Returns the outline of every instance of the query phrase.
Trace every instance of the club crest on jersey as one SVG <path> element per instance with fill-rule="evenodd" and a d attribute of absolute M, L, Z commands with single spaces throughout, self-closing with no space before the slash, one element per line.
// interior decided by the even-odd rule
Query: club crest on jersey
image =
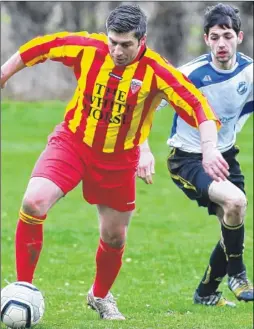
<path fill-rule="evenodd" d="M 130 85 L 132 93 L 134 94 L 139 91 L 142 85 L 142 81 L 136 79 L 132 79 L 131 83 L 131 87 Z"/>
<path fill-rule="evenodd" d="M 247 85 L 245 81 L 241 81 L 243 82 L 239 82 L 237 89 L 237 92 L 241 95 L 243 95 L 247 90 Z"/>

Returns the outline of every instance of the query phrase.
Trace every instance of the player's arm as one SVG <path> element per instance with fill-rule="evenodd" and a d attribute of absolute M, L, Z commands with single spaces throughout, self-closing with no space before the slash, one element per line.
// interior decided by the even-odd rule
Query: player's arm
<path fill-rule="evenodd" d="M 71 67 L 73 66 L 78 55 L 83 48 L 85 43 L 85 39 L 89 34 L 86 32 L 75 33 L 63 32 L 42 36 L 39 36 L 29 41 L 21 46 L 18 51 L 5 62 L 1 67 L 1 88 L 3 88 L 7 80 L 13 75 L 25 67 L 33 66 L 34 65 L 45 62 L 48 59 L 61 62 L 65 65 Z M 82 42 L 83 38 L 84 40 L 83 45 Z"/>
<path fill-rule="evenodd" d="M 25 66 L 24 62 L 23 62 L 19 53 L 20 52 L 17 52 L 9 58 L 1 67 L 1 88 L 5 88 L 4 87 L 8 79 L 17 72 L 23 69 Z"/>
<path fill-rule="evenodd" d="M 146 184 L 151 184 L 153 183 L 152 176 L 155 172 L 155 160 L 150 148 L 147 138 L 139 147 L 140 147 L 140 157 L 137 172 L 137 176 L 143 180 Z"/>
<path fill-rule="evenodd" d="M 217 149 L 217 130 L 220 126 L 220 122 L 213 111 L 204 95 L 197 89 L 193 83 L 178 70 L 168 65 L 168 75 L 163 72 L 162 76 L 157 79 L 160 86 L 163 88 L 163 84 L 168 86 L 163 90 L 169 102 L 178 114 L 180 116 L 189 124 L 199 129 L 201 142 L 201 148 L 203 156 L 203 165 L 204 169 L 214 180 L 218 181 L 221 179 L 225 180 L 229 174 L 228 169 L 228 165 L 227 163 L 221 154 Z"/>
<path fill-rule="evenodd" d="M 210 175 L 213 179 L 217 181 L 224 180 L 229 176 L 229 168 L 228 164 L 221 154 L 217 148 L 217 128 L 215 122 L 211 120 L 207 120 L 199 124 L 199 128 L 201 143 L 201 147 L 203 159 L 202 160 L 202 164 L 206 173 Z"/>

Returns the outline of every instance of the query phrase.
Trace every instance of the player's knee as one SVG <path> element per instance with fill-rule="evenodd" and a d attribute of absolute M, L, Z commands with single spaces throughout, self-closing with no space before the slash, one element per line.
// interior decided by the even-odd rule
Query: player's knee
<path fill-rule="evenodd" d="M 23 200 L 22 204 L 22 208 L 24 212 L 28 215 L 33 216 L 44 216 L 47 211 L 45 205 L 45 201 L 44 203 L 43 199 L 39 199 L 31 197 L 25 197 Z"/>
<path fill-rule="evenodd" d="M 238 194 L 233 197 L 227 199 L 223 208 L 224 208 L 225 219 L 224 219 L 227 225 L 234 226 L 241 224 L 243 222 L 246 210 L 247 202 L 246 198 L 243 192 L 240 191 Z"/>
<path fill-rule="evenodd" d="M 107 232 L 107 234 L 102 237 L 104 242 L 106 242 L 110 247 L 115 248 L 122 248 L 124 246 L 126 237 L 124 233 L 122 232 L 116 233 L 118 232 Z"/>

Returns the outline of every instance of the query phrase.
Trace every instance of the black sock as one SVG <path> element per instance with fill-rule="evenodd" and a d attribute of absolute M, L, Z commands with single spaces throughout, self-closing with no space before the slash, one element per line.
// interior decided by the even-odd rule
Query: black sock
<path fill-rule="evenodd" d="M 227 272 L 227 266 L 228 264 L 224 250 L 219 241 L 211 254 L 209 264 L 206 270 L 202 280 L 199 285 L 197 289 L 199 296 L 204 297 L 202 296 L 207 296 L 216 291 L 220 283 Z"/>
<path fill-rule="evenodd" d="M 227 256 L 228 262 L 228 267 L 227 272 L 229 276 L 232 276 L 240 273 L 244 271 L 245 267 L 243 263 L 244 238 L 244 224 L 242 224 L 236 227 L 229 226 L 222 222 L 221 229 L 225 247 L 225 251 Z"/>

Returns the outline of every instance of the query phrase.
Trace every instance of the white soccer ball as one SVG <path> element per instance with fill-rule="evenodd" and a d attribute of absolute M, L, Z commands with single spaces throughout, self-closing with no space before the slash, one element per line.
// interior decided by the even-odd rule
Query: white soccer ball
<path fill-rule="evenodd" d="M 43 316 L 45 307 L 43 295 L 41 293 L 35 286 L 31 284 L 26 282 L 19 281 L 10 284 L 3 288 L 1 292 L 1 320 L 8 328 L 17 329 L 30 328 L 35 325 L 39 323 Z"/>

